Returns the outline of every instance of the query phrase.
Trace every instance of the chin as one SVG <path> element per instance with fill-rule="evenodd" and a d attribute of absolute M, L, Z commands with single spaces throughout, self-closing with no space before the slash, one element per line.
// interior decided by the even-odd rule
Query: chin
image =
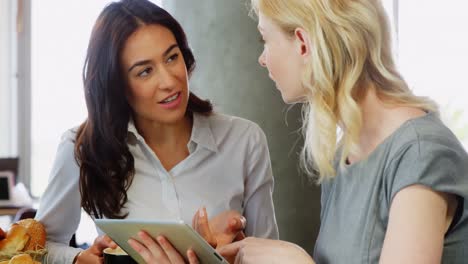
<path fill-rule="evenodd" d="M 185 113 L 172 113 L 171 115 L 167 115 L 161 118 L 162 117 L 156 118 L 154 118 L 155 121 L 156 119 L 159 123 L 169 125 L 173 125 L 178 123 L 185 119 Z"/>
<path fill-rule="evenodd" d="M 160 113 L 153 117 L 154 120 L 158 120 L 160 123 L 167 124 L 175 124 L 179 122 L 185 118 L 186 114 L 187 106 L 177 109 L 177 111 L 173 111 L 168 113 L 166 111 L 164 114 Z"/>
<path fill-rule="evenodd" d="M 289 96 L 282 94 L 282 98 L 285 103 L 288 104 L 306 103 L 307 102 L 307 98 L 304 96 Z"/>

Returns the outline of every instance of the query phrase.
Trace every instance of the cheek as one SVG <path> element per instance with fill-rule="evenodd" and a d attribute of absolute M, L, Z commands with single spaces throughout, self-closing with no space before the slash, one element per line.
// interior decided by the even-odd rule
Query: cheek
<path fill-rule="evenodd" d="M 154 89 L 150 87 L 152 87 L 153 86 L 149 80 L 148 80 L 144 82 L 135 82 L 130 84 L 131 86 L 127 88 L 126 93 L 127 99 L 132 106 L 135 106 L 143 103 L 149 99 L 152 99 L 154 95 Z"/>
<path fill-rule="evenodd" d="M 136 87 L 133 85 L 132 87 L 127 89 L 127 93 L 126 93 L 129 100 L 133 101 L 137 101 L 138 100 L 142 97 L 144 97 L 141 89 L 137 89 L 140 87 Z"/>
<path fill-rule="evenodd" d="M 188 86 L 188 73 L 185 64 L 179 68 L 177 73 L 177 77 L 179 84 L 180 85 L 185 87 L 186 89 Z"/>
<path fill-rule="evenodd" d="M 269 58 L 267 59 L 267 63 L 268 69 L 272 79 L 276 82 L 282 86 L 284 85 L 291 76 L 293 73 L 289 67 L 288 58 L 283 55 L 281 55 L 285 53 L 277 52 L 271 52 Z"/>
<path fill-rule="evenodd" d="M 185 63 L 180 62 L 171 69 L 171 73 L 172 77 L 175 82 L 174 84 L 175 88 L 180 89 L 182 89 L 182 92 L 186 92 L 188 89 L 188 74 L 187 69 Z"/>
<path fill-rule="evenodd" d="M 274 51 L 275 50 L 270 48 L 265 50 L 265 63 L 271 76 L 274 77 L 277 75 L 280 67 L 280 65 L 277 53 Z"/>
<path fill-rule="evenodd" d="M 291 62 L 291 52 L 288 48 L 281 44 L 277 44 L 269 46 L 266 50 L 266 63 L 269 71 L 272 76 L 277 79 L 279 78 L 282 79 L 287 75 L 291 74 L 291 70 L 288 66 Z"/>

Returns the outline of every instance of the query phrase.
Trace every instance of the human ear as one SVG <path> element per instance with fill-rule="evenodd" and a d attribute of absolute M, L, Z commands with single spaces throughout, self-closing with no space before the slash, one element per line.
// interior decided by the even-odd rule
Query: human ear
<path fill-rule="evenodd" d="M 297 50 L 302 57 L 308 57 L 310 54 L 310 48 L 311 50 L 310 43 L 310 38 L 308 32 L 301 28 L 296 28 L 294 31 L 294 35 L 297 46 Z"/>

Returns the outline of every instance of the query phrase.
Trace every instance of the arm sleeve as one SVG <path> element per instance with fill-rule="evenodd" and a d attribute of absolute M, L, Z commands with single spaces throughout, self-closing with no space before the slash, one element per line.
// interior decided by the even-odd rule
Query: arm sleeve
<path fill-rule="evenodd" d="M 81 200 L 78 186 L 79 178 L 79 168 L 75 160 L 74 151 L 74 144 L 72 140 L 73 133 L 69 131 L 62 136 L 51 172 L 48 185 L 41 199 L 37 213 L 35 218 L 44 225 L 47 233 L 47 247 L 48 251 L 47 258 L 47 263 L 72 263 L 73 259 L 80 251 L 80 249 L 69 247 L 69 242 L 72 236 L 76 231 L 80 221 L 81 213 Z"/>
<path fill-rule="evenodd" d="M 277 239 L 279 235 L 275 215 L 272 195 L 274 186 L 270 157 L 266 138 L 262 130 L 256 125 L 252 125 L 249 137 L 249 148 L 250 152 L 247 158 L 247 174 L 245 179 L 244 206 L 244 215 L 247 220 L 246 235 L 264 238 Z"/>
<path fill-rule="evenodd" d="M 406 187 L 417 184 L 425 186 L 435 191 L 455 195 L 460 202 L 458 210 L 467 211 L 462 208 L 467 205 L 465 200 L 468 193 L 468 158 L 466 153 L 460 146 L 439 141 L 423 140 L 417 140 L 402 148 L 390 164 L 388 172 L 386 176 L 388 189 L 386 198 L 390 209 L 391 202 L 397 193 Z"/>

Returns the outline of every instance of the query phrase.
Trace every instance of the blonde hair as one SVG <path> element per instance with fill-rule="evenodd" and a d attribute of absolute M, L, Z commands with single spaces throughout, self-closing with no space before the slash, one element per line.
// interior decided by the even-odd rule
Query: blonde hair
<path fill-rule="evenodd" d="M 301 165 L 309 175 L 318 175 L 318 181 L 336 176 L 335 163 L 344 167 L 346 157 L 357 152 L 357 144 L 362 123 L 361 111 L 357 102 L 366 92 L 367 88 L 374 87 L 379 98 L 387 104 L 411 106 L 437 112 L 437 107 L 431 100 L 413 95 L 407 84 L 397 71 L 392 56 L 390 30 L 386 15 L 380 0 L 251 0 L 252 11 L 258 15 L 259 12 L 272 20 L 286 33 L 293 35 L 296 28 L 302 28 L 309 34 L 311 50 L 310 61 L 302 72 L 302 84 L 308 92 L 307 101 L 303 110 L 303 131 L 305 142 L 301 154 Z"/>

